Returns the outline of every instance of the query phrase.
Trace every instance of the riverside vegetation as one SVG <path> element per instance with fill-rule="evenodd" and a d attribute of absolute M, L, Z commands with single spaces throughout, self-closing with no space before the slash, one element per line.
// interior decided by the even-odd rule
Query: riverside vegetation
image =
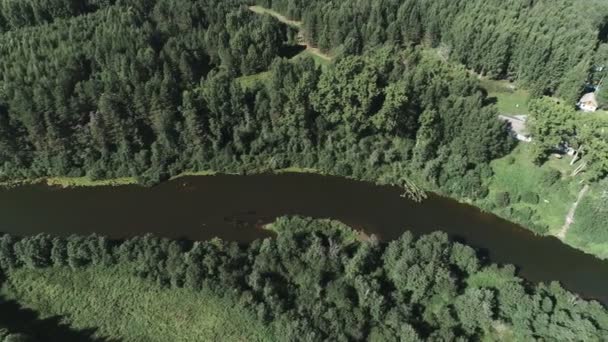
<path fill-rule="evenodd" d="M 559 229 L 564 200 L 574 200 L 580 180 L 594 184 L 589 196 L 582 200 L 576 220 L 565 241 L 601 256 L 608 256 L 606 175 L 608 170 L 605 123 L 575 120 L 572 105 L 588 83 L 598 83 L 605 75 L 608 56 L 608 6 L 605 1 L 454 1 L 440 0 L 335 1 L 147 0 L 28 1 L 7 0 L 0 3 L 0 180 L 10 182 L 45 178 L 78 179 L 79 184 L 113 179 L 150 185 L 184 173 L 243 173 L 286 169 L 302 169 L 403 186 L 411 197 L 422 198 L 421 189 L 435 191 L 492 210 L 544 235 Z M 451 259 L 450 249 L 467 249 L 448 242 L 441 233 L 416 240 L 407 234 L 389 247 L 316 232 L 296 238 L 293 232 L 247 247 L 215 241 L 195 244 L 213 255 L 198 279 L 213 279 L 203 287 L 210 291 L 219 287 L 234 289 L 234 298 L 209 300 L 242 301 L 243 313 L 224 313 L 246 322 L 258 319 L 283 336 L 306 339 L 443 339 L 464 338 L 515 339 L 598 339 L 606 329 L 605 311 L 596 303 L 584 303 L 555 284 L 531 288 L 514 278 L 512 268 L 484 267 L 471 269 Z M 40 304 L 39 300 L 66 280 L 69 273 L 89 287 L 92 298 L 106 290 L 109 279 L 126 282 L 127 273 L 167 286 L 198 290 L 203 280 L 187 285 L 187 273 L 165 263 L 190 257 L 189 245 L 146 237 L 117 244 L 97 237 L 66 240 L 41 236 L 22 240 L 4 236 L 3 254 L 6 272 L 5 296 L 24 300 L 45 315 L 66 314 L 73 325 L 88 328 L 103 312 L 82 311 L 68 288 L 55 303 Z M 489 95 L 472 71 L 490 78 L 515 80 L 528 90 L 537 144 L 529 148 L 516 145 Z M 297 31 L 268 16 L 251 12 L 249 5 L 265 6 L 301 23 L 306 42 L 335 57 L 322 63 L 297 52 Z M 565 142 L 580 150 L 585 169 L 575 181 L 562 163 L 548 159 L 554 147 Z M 280 248 L 283 237 L 297 248 L 326 246 L 331 258 L 308 261 Z M 138 264 L 147 247 L 125 257 L 120 254 L 130 243 L 154 246 L 160 255 Z M 132 335 L 109 322 L 98 322 L 99 335 L 130 339 Z M 368 267 L 346 275 L 349 257 L 361 254 Z M 264 256 L 262 271 L 245 275 L 238 264 L 251 265 L 257 254 Z M 239 331 L 236 336 L 263 337 L 273 332 L 251 323 L 254 333 Z M 421 260 L 397 262 L 400 253 L 418 255 Z M 182 293 L 197 302 L 213 292 Z M 326 295 L 318 307 L 304 300 Z M 134 293 L 149 286 L 133 279 Z M 68 245 L 66 255 L 48 242 Z M 60 254 L 50 263 L 47 248 Z M 310 261 L 312 269 L 294 274 Z M 542 95 L 563 99 L 560 105 Z M 127 310 L 145 310 L 133 303 Z M 603 87 L 599 100 L 608 98 Z M 70 305 L 61 306 L 61 300 L 72 300 Z"/>
<path fill-rule="evenodd" d="M 185 173 L 246 173 L 289 168 L 306 169 L 376 182 L 401 185 L 415 199 L 423 197 L 422 190 L 430 190 L 472 203 L 520 223 L 540 234 L 552 234 L 560 229 L 567 210 L 561 210 L 576 198 L 576 186 L 571 186 L 565 169 L 556 184 L 572 190 L 561 199 L 553 200 L 560 191 L 531 190 L 528 200 L 551 203 L 548 207 L 527 202 L 504 183 L 517 185 L 518 179 L 501 179 L 498 165 L 520 166 L 528 163 L 496 163 L 516 146 L 503 123 L 496 120 L 497 108 L 469 69 L 490 77 L 515 79 L 527 88 L 532 96 L 544 94 L 575 99 L 586 80 L 597 80 L 604 76 L 595 66 L 607 57 L 605 3 L 561 0 L 556 4 L 521 0 L 509 5 L 483 1 L 459 5 L 434 0 L 423 6 L 418 0 L 329 4 L 291 1 L 256 2 L 300 21 L 305 41 L 336 56 L 331 64 L 314 62 L 303 53 L 294 58 L 297 31 L 270 16 L 251 12 L 246 1 L 184 0 L 107 0 L 74 4 L 68 0 L 52 3 L 5 1 L 0 9 L 0 73 L 0 179 L 9 182 L 47 178 L 62 184 L 104 184 L 106 179 L 152 184 Z M 608 240 L 573 229 L 565 240 L 599 256 L 607 256 Z M 590 160 L 587 180 L 594 182 L 606 176 L 606 165 Z M 582 214 L 601 206 L 596 188 L 581 206 Z M 582 230 L 606 230 L 603 225 Z M 572 17 L 589 18 L 582 23 Z M 522 173 L 514 169 L 506 175 Z M 510 202 L 504 205 L 505 192 Z M 538 23 L 538 18 L 552 18 Z"/>
<path fill-rule="evenodd" d="M 548 340 L 601 340 L 608 332 L 608 313 L 598 302 L 587 302 L 561 288 L 557 283 L 531 285 L 516 277 L 514 267 L 492 265 L 477 257 L 474 249 L 450 240 L 441 232 L 415 238 L 408 232 L 390 243 L 381 243 L 374 238 L 360 240 L 353 230 L 335 221 L 295 217 L 277 219 L 270 227 L 278 236 L 243 246 L 219 240 L 189 243 L 146 236 L 117 242 L 96 236 L 60 238 L 43 235 L 21 238 L 4 235 L 0 240 L 0 263 L 5 277 L 1 292 L 6 298 L 19 300 L 27 307 L 38 311 L 42 317 L 60 315 L 73 329 L 94 330 L 92 338 L 163 341 L 169 336 L 181 340 L 198 340 L 203 336 L 212 337 L 218 334 L 233 340 L 301 340 L 440 341 L 460 339 L 514 341 L 539 339 Z M 27 331 L 33 338 L 46 337 L 43 332 Z"/>

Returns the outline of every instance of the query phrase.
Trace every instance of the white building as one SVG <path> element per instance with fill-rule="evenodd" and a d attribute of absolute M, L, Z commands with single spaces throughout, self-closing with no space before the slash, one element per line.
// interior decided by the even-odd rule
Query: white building
<path fill-rule="evenodd" d="M 585 112 L 595 112 L 598 108 L 599 107 L 597 99 L 595 93 L 591 92 L 584 95 L 577 104 L 580 109 Z"/>

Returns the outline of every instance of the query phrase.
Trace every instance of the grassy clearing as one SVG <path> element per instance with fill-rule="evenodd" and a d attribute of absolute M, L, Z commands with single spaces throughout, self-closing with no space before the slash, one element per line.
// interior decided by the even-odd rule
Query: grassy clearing
<path fill-rule="evenodd" d="M 291 167 L 285 168 L 277 170 L 273 173 L 281 174 L 282 173 L 300 173 L 319 174 L 324 174 L 324 173 L 318 170 L 311 168 L 304 168 L 293 166 Z"/>
<path fill-rule="evenodd" d="M 302 22 L 289 19 L 281 14 L 273 10 L 264 7 L 258 6 L 250 6 L 249 9 L 257 14 L 270 15 L 274 17 L 281 22 L 287 25 L 300 29 L 302 28 Z"/>
<path fill-rule="evenodd" d="M 249 9 L 255 13 L 263 15 L 268 15 L 272 16 L 282 23 L 302 31 L 303 26 L 301 21 L 297 21 L 289 19 L 283 15 L 273 10 L 259 6 L 250 6 Z M 306 52 L 311 55 L 322 64 L 326 64 L 331 62 L 332 58 L 331 56 L 324 53 L 318 49 L 312 46 L 311 42 L 303 42 L 303 45 L 306 46 Z"/>
<path fill-rule="evenodd" d="M 297 61 L 304 58 L 312 58 L 318 66 L 324 68 L 331 64 L 332 57 L 326 54 L 325 54 L 318 49 L 313 47 L 308 42 L 303 42 L 302 45 L 306 47 L 301 52 L 290 58 L 291 61 Z M 265 84 L 270 81 L 272 75 L 270 71 L 265 71 L 256 74 L 238 77 L 237 80 L 243 88 L 250 89 L 259 84 Z M 272 16 L 282 23 L 300 30 L 302 29 L 302 23 L 299 21 L 291 20 L 276 11 L 259 6 L 250 6 L 249 9 L 255 13 L 262 15 L 270 15 Z"/>
<path fill-rule="evenodd" d="M 497 98 L 497 105 L 499 112 L 504 115 L 527 115 L 529 111 L 527 103 L 528 101 L 529 95 L 527 91 L 522 89 L 516 88 L 513 83 L 502 80 L 498 80 L 480 79 L 481 86 L 488 91 L 489 96 Z"/>
<path fill-rule="evenodd" d="M 170 180 L 172 180 L 184 177 L 197 176 L 211 176 L 216 175 L 219 173 L 217 171 L 211 170 L 204 170 L 202 171 L 191 171 L 185 172 L 171 178 Z"/>
<path fill-rule="evenodd" d="M 608 187 L 605 182 L 598 184 L 593 184 L 589 193 L 581 202 L 574 218 L 574 222 L 566 238 L 566 242 L 589 253 L 596 255 L 602 258 L 608 259 L 608 213 L 607 200 L 605 191 L 608 191 Z"/>
<path fill-rule="evenodd" d="M 49 178 L 43 178 L 27 180 L 23 180 L 11 181 L 0 183 L 0 187 L 14 187 L 22 185 L 45 183 L 50 186 L 54 186 L 63 188 L 84 187 L 111 186 L 132 185 L 137 183 L 136 178 L 128 177 L 111 179 L 93 180 L 87 177 L 53 177 Z"/>
<path fill-rule="evenodd" d="M 137 341 L 267 341 L 277 340 L 270 329 L 257 320 L 232 300 L 218 297 L 212 294 L 181 289 L 162 289 L 115 267 L 108 268 L 93 268 L 74 271 L 68 268 L 55 268 L 40 270 L 19 269 L 10 273 L 7 282 L 2 289 L 2 294 L 9 299 L 17 300 L 23 305 L 40 313 L 43 318 L 60 315 L 67 324 L 76 329 L 96 329 L 96 337 L 112 340 Z"/>
<path fill-rule="evenodd" d="M 272 75 L 271 71 L 264 71 L 256 74 L 238 77 L 236 80 L 240 83 L 242 87 L 246 89 L 250 89 L 254 88 L 258 84 L 262 84 L 264 85 L 270 82 Z M 297 61 L 301 59 L 308 58 L 312 58 L 318 66 L 324 68 L 331 64 L 331 61 L 323 58 L 312 52 L 308 49 L 306 49 L 296 55 L 289 60 L 293 61 Z"/>
<path fill-rule="evenodd" d="M 240 84 L 243 88 L 248 89 L 254 88 L 255 85 L 260 83 L 265 84 L 269 82 L 271 78 L 272 74 L 270 71 L 266 71 L 252 75 L 242 76 L 236 79 Z"/>
<path fill-rule="evenodd" d="M 290 59 L 293 61 L 297 61 L 297 60 L 309 57 L 313 59 L 317 65 L 323 68 L 324 68 L 331 64 L 331 59 L 328 59 L 319 55 L 319 54 L 315 53 L 310 49 L 306 49 L 292 58 Z"/>
<path fill-rule="evenodd" d="M 57 177 L 46 179 L 46 183 L 50 186 L 59 186 L 64 188 L 75 187 L 84 187 L 107 186 L 113 186 L 128 185 L 137 184 L 136 178 L 128 177 L 121 178 L 102 180 L 92 180 L 87 177 L 69 178 L 71 177 Z"/>
<path fill-rule="evenodd" d="M 580 178 L 572 178 L 570 175 L 573 169 L 569 164 L 570 158 L 566 157 L 562 159 L 552 158 L 540 167 L 532 163 L 531 144 L 520 144 L 512 153 L 491 163 L 495 175 L 487 182 L 490 192 L 487 198 L 473 204 L 488 209 L 502 217 L 520 224 L 539 234 L 554 235 L 561 230 L 571 206 L 576 200 L 579 192 L 584 186 Z M 564 240 L 567 244 L 599 257 L 608 259 L 608 199 L 602 198 L 608 187 L 608 182 L 605 184 L 591 183 L 591 190 L 581 201 L 574 217 L 574 221 Z"/>
<path fill-rule="evenodd" d="M 574 179 L 569 177 L 571 170 L 568 159 L 557 159 L 553 158 L 539 168 L 532 161 L 531 151 L 532 146 L 528 144 L 521 144 L 509 155 L 491 163 L 494 173 L 488 184 L 490 193 L 483 206 L 492 208 L 494 212 L 504 217 L 518 222 L 530 228 L 538 233 L 553 234 L 559 231 L 563 225 L 570 206 L 576 199 L 577 194 L 583 186 Z"/>

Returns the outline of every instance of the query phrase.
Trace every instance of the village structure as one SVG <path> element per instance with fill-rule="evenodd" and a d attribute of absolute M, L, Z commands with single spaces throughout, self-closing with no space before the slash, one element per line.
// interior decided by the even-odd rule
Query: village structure
<path fill-rule="evenodd" d="M 586 112 L 595 112 L 599 107 L 598 101 L 595 92 L 589 92 L 591 93 L 586 93 L 580 100 L 577 104 L 581 111 Z"/>
<path fill-rule="evenodd" d="M 526 124 L 527 116 L 523 115 L 510 116 L 500 115 L 499 118 L 504 121 L 506 121 L 510 123 L 511 130 L 514 135 L 519 141 L 526 142 L 531 142 L 532 138 L 526 128 Z"/>

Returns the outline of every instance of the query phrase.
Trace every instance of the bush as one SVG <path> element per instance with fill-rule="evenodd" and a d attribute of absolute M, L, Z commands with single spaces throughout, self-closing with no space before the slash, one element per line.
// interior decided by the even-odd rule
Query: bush
<path fill-rule="evenodd" d="M 549 232 L 549 228 L 547 225 L 535 224 L 531 224 L 531 225 L 527 227 L 529 229 L 535 233 L 540 235 L 544 235 L 548 233 Z"/>
<path fill-rule="evenodd" d="M 515 215 L 519 221 L 526 225 L 527 226 L 531 226 L 532 224 L 531 220 L 534 213 L 532 209 L 528 207 L 524 207 L 515 211 Z"/>
<path fill-rule="evenodd" d="M 561 178 L 561 174 L 560 171 L 551 168 L 543 172 L 543 174 L 541 178 L 541 185 L 544 187 L 548 187 L 553 185 L 558 182 Z"/>
<path fill-rule="evenodd" d="M 538 204 L 540 199 L 538 194 L 534 192 L 530 191 L 525 191 L 521 196 L 521 201 L 522 201 L 529 204 Z"/>
<path fill-rule="evenodd" d="M 502 208 L 507 207 L 510 203 L 511 202 L 510 195 L 508 192 L 497 192 L 495 196 L 495 202 L 497 207 Z"/>

